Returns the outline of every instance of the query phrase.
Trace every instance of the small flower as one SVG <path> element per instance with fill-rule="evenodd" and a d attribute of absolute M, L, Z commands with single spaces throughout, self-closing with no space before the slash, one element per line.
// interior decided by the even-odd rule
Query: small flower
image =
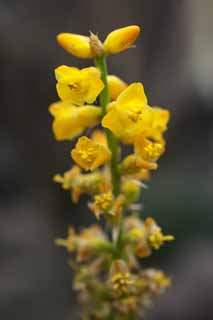
<path fill-rule="evenodd" d="M 104 50 L 106 53 L 115 54 L 123 51 L 131 47 L 139 35 L 140 31 L 140 27 L 136 25 L 131 25 L 133 26 L 122 27 L 124 28 L 117 29 L 108 34 L 108 35 L 104 42 Z"/>
<path fill-rule="evenodd" d="M 172 241 L 174 240 L 174 236 L 170 235 L 164 235 L 162 232 L 160 227 L 156 224 L 155 220 L 149 217 L 145 221 L 145 225 L 146 227 L 149 244 L 156 250 L 157 250 L 163 245 L 165 241 Z"/>
<path fill-rule="evenodd" d="M 56 243 L 57 245 L 66 247 L 69 253 L 76 252 L 77 254 L 77 259 L 80 263 L 80 261 L 84 261 L 90 259 L 96 252 L 101 250 L 104 251 L 108 251 L 111 249 L 111 245 L 108 241 L 105 234 L 99 225 L 92 225 L 89 227 L 84 229 L 77 234 L 73 228 L 69 228 L 68 232 L 68 236 L 67 239 L 56 239 Z"/>
<path fill-rule="evenodd" d="M 149 237 L 149 241 L 153 248 L 157 250 L 163 245 L 165 241 L 172 241 L 174 240 L 174 236 L 170 235 L 162 235 L 164 234 L 160 231 L 162 230 L 158 230 L 156 231 L 152 234 Z"/>
<path fill-rule="evenodd" d="M 100 120 L 100 116 L 101 112 L 100 108 L 93 106 L 86 106 L 88 105 L 77 107 L 70 103 L 66 102 L 57 102 L 50 105 L 49 110 L 54 118 L 53 125 L 52 124 L 54 134 L 56 139 L 60 141 L 65 140 L 70 140 L 82 133 L 86 129 L 94 126 L 98 124 Z"/>
<path fill-rule="evenodd" d="M 136 156 L 141 157 L 141 158 L 149 163 L 149 162 L 153 162 L 157 161 L 164 152 L 165 150 L 165 141 L 163 138 L 160 140 L 156 141 L 147 137 L 147 138 L 142 135 L 138 137 L 137 138 L 134 145 L 135 149 Z"/>
<path fill-rule="evenodd" d="M 118 77 L 114 75 L 108 75 L 107 80 L 108 80 L 109 92 L 109 93 L 111 100 L 116 100 L 119 95 L 127 88 L 127 84 L 121 79 Z"/>
<path fill-rule="evenodd" d="M 123 207 L 125 202 L 125 198 L 123 194 L 118 195 L 115 199 L 111 191 L 107 191 L 109 192 L 102 193 L 94 196 L 94 201 L 88 204 L 91 211 L 95 214 L 96 218 L 99 219 L 100 215 L 105 213 L 114 218 L 115 222 L 117 218 L 119 218 L 122 213 Z"/>
<path fill-rule="evenodd" d="M 97 219 L 99 219 L 101 214 L 109 212 L 112 206 L 113 202 L 113 196 L 111 191 L 104 193 L 96 195 L 95 194 L 94 201 L 95 202 L 89 203 L 89 207 L 94 213 Z"/>
<path fill-rule="evenodd" d="M 62 246 L 66 247 L 68 252 L 72 252 L 76 250 L 76 246 L 75 242 L 76 238 L 76 234 L 74 228 L 72 227 L 71 226 L 68 230 L 68 234 L 67 239 L 56 239 L 55 242 L 58 246 Z"/>
<path fill-rule="evenodd" d="M 152 108 L 148 106 L 146 97 L 144 91 L 142 83 L 133 83 L 126 88 L 119 96 L 116 101 L 112 102 L 109 106 L 107 114 L 103 117 L 102 123 L 103 127 L 105 127 L 109 129 L 125 143 L 134 143 L 136 137 L 144 131 L 151 127 L 151 125 L 153 118 Z"/>
<path fill-rule="evenodd" d="M 106 184 L 106 180 L 105 175 L 101 172 L 97 170 L 95 172 L 83 174 L 81 173 L 81 169 L 77 166 L 74 165 L 73 167 L 62 175 L 56 174 L 54 177 L 54 181 L 61 184 L 63 189 L 72 191 L 71 192 L 72 200 L 75 204 L 76 203 L 78 202 L 81 195 L 84 194 L 94 195 L 95 194 L 102 191 L 104 183 L 105 184 Z"/>
<path fill-rule="evenodd" d="M 56 86 L 57 91 L 59 96 L 62 101 L 69 101 L 69 102 L 77 105 L 81 105 L 85 102 L 90 104 L 94 102 L 99 94 L 103 89 L 104 85 L 100 77 L 100 73 L 98 69 L 94 67 L 90 67 L 80 70 L 77 68 L 63 65 L 55 69 L 56 78 L 58 82 Z"/>
<path fill-rule="evenodd" d="M 78 166 L 73 166 L 69 171 L 65 172 L 63 176 L 59 174 L 56 174 L 53 178 L 54 182 L 62 184 L 62 188 L 65 190 L 67 190 L 71 188 L 73 184 L 73 181 L 78 177 L 79 177 L 81 170 Z"/>
<path fill-rule="evenodd" d="M 121 167 L 121 171 L 122 175 L 135 175 L 136 178 L 138 173 L 139 178 L 141 175 L 142 181 L 144 176 L 144 169 L 146 173 L 148 169 L 149 170 L 156 170 L 157 168 L 157 164 L 152 162 L 146 161 L 139 157 L 134 154 L 131 154 L 124 158 L 124 159 L 122 162 Z M 147 177 L 147 174 L 145 174 L 145 177 Z"/>
<path fill-rule="evenodd" d="M 109 284 L 112 289 L 116 295 L 122 295 L 131 292 L 132 288 L 134 284 L 134 280 L 131 275 L 126 264 L 123 260 L 114 260 L 110 268 L 109 275 Z"/>
<path fill-rule="evenodd" d="M 57 35 L 57 40 L 61 47 L 63 48 L 69 53 L 79 58 L 81 58 L 88 59 L 93 57 L 93 55 L 90 44 L 90 39 L 89 37 L 77 34 L 69 33 L 61 33 Z"/>
<path fill-rule="evenodd" d="M 171 279 L 165 275 L 162 271 L 154 269 L 151 268 L 141 272 L 141 276 L 139 282 L 140 284 L 140 280 L 143 286 L 145 285 L 152 295 L 153 294 L 158 295 L 164 292 L 171 284 Z"/>
<path fill-rule="evenodd" d="M 86 170 L 94 170 L 105 163 L 110 160 L 111 155 L 110 152 L 104 145 L 96 143 L 92 140 L 86 137 L 87 136 L 83 136 L 79 138 L 75 148 L 71 151 L 71 155 L 74 161 L 82 168 Z"/>

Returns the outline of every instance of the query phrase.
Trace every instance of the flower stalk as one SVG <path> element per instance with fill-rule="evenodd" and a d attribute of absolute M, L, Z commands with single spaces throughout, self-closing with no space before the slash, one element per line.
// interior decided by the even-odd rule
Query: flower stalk
<path fill-rule="evenodd" d="M 119 158 L 119 149 L 118 140 L 114 134 L 109 130 L 105 128 L 106 137 L 107 137 L 108 146 L 111 152 L 111 174 L 113 190 L 113 193 L 115 197 L 119 195 L 120 191 L 120 179 Z M 106 56 L 104 54 L 103 56 L 95 58 L 95 63 L 96 67 L 100 70 L 101 74 L 101 78 L 104 84 L 104 88 L 100 94 L 99 97 L 102 110 L 102 117 L 104 117 L 107 112 L 107 107 L 110 101 L 109 90 L 107 76 L 108 75 L 107 70 Z"/>
<path fill-rule="evenodd" d="M 141 268 L 140 260 L 148 257 L 165 243 L 174 240 L 173 235 L 165 235 L 153 218 L 147 217 L 141 220 L 140 192 L 150 177 L 150 172 L 158 168 L 157 161 L 164 152 L 166 145 L 163 135 L 166 130 L 169 117 L 169 111 L 158 107 L 151 107 L 148 103 L 142 83 L 133 83 L 129 85 L 124 81 L 115 75 L 108 75 L 106 57 L 116 54 L 131 48 L 140 32 L 140 27 L 134 25 L 112 31 L 102 43 L 98 36 L 91 32 L 90 37 L 76 34 L 64 33 L 58 35 L 57 39 L 59 44 L 69 53 L 81 59 L 93 59 L 95 65 L 81 69 L 63 65 L 56 68 L 55 73 L 57 82 L 56 88 L 60 101 L 52 104 L 49 109 L 53 119 L 52 130 L 57 141 L 77 139 L 75 146 L 70 152 L 71 157 L 75 164 L 62 175 L 58 174 L 54 176 L 54 181 L 60 184 L 64 190 L 69 191 L 73 202 L 77 203 L 83 193 L 90 196 L 88 207 L 96 219 L 97 223 L 76 231 L 74 227 L 69 227 L 67 238 L 56 240 L 56 244 L 66 248 L 70 258 L 70 266 L 73 270 L 74 278 L 74 288 L 78 294 L 79 301 L 83 306 L 82 319 L 89 320 L 140 320 L 146 306 L 151 304 L 153 298 L 161 293 L 170 286 L 170 279 L 162 271 L 151 268 Z M 122 143 L 132 145 L 132 152 L 123 158 L 121 153 Z M 90 127 L 89 136 L 81 135 Z M 103 218 L 106 228 L 100 222 Z M 95 104 L 99 100 L 99 107 Z"/>

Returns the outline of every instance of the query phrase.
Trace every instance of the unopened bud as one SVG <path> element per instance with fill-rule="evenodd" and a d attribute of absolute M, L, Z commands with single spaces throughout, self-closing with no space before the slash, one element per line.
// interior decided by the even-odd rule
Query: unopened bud
<path fill-rule="evenodd" d="M 140 32 L 140 27 L 136 25 L 132 25 L 134 26 L 129 26 L 115 30 L 110 33 L 109 34 L 104 42 L 104 50 L 106 53 L 115 54 L 123 51 L 127 49 L 132 46 L 132 45 L 137 38 Z"/>
<path fill-rule="evenodd" d="M 90 45 L 90 38 L 86 36 L 76 34 L 68 33 L 62 33 L 57 35 L 57 40 L 61 47 L 63 48 L 69 53 L 79 58 L 88 59 L 93 57 L 93 54 Z"/>

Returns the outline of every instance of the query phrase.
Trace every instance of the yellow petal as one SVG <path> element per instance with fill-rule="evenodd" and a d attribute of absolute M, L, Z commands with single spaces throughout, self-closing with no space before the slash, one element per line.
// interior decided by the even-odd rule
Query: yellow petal
<path fill-rule="evenodd" d="M 119 96 L 117 100 L 118 103 L 124 105 L 129 104 L 133 105 L 137 104 L 146 105 L 147 103 L 147 99 L 145 94 L 143 85 L 142 84 L 138 82 L 139 83 L 133 83 L 126 88 Z"/>
<path fill-rule="evenodd" d="M 60 82 L 61 83 L 71 83 L 75 81 L 76 81 L 77 78 L 80 81 L 81 78 L 80 71 L 78 68 L 74 67 L 70 67 L 65 65 L 61 65 L 55 69 L 55 74 L 56 80 Z"/>
<path fill-rule="evenodd" d="M 61 47 L 62 47 L 69 53 L 79 58 L 83 58 L 85 59 L 94 57 L 90 46 L 90 41 L 89 37 L 88 37 L 81 35 L 70 33 L 62 33 L 58 35 L 57 36 L 57 40 Z"/>
<path fill-rule="evenodd" d="M 106 53 L 115 54 L 123 51 L 127 49 L 132 46 L 132 45 L 139 35 L 140 31 L 140 27 L 136 25 L 131 25 L 133 26 L 128 26 L 123 28 L 117 29 L 108 34 L 107 38 L 104 42 L 104 50 Z"/>
<path fill-rule="evenodd" d="M 100 72 L 97 68 L 93 67 L 90 67 L 82 69 L 82 77 L 85 78 L 85 81 L 89 82 L 89 89 L 86 94 L 85 97 L 85 101 L 90 104 L 91 103 L 93 103 L 96 99 L 97 97 L 103 89 L 104 88 L 104 84 L 102 80 L 100 78 Z"/>

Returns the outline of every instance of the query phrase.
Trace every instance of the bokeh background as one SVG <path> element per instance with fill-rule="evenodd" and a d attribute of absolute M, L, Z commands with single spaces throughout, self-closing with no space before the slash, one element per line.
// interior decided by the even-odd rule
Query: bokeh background
<path fill-rule="evenodd" d="M 57 100 L 53 70 L 60 64 L 76 65 L 82 67 L 88 65 L 91 61 L 82 61 L 70 56 L 57 45 L 55 37 L 58 32 L 74 32 L 87 35 L 90 30 L 98 32 L 102 40 L 112 29 L 132 24 L 139 24 L 144 28 L 135 48 L 109 59 L 109 71 L 122 77 L 128 82 L 143 81 L 151 105 L 163 106 L 170 109 L 172 116 L 167 136 L 168 144 L 167 152 L 160 162 L 160 169 L 154 174 L 149 186 L 149 190 L 142 195 L 146 215 L 151 215 L 160 222 L 163 228 L 176 236 L 176 242 L 166 246 L 145 263 L 165 269 L 173 278 L 173 287 L 156 302 L 154 309 L 147 313 L 147 319 L 170 320 L 213 320 L 213 231 L 213 78 L 213 0 L 92 0 L 88 1 L 78 0 L 36 0 L 0 0 L 0 62 L 1 66 L 0 87 L 0 148 L 1 152 L 0 163 L 0 319 L 45 320 L 59 320 L 75 319 L 75 303 L 71 282 L 72 276 L 66 263 L 67 254 L 53 243 L 54 237 L 65 236 L 68 224 L 90 224 L 93 218 L 85 209 L 82 202 L 77 206 L 71 205 L 69 195 L 52 183 L 52 175 L 57 172 L 64 172 L 70 165 L 69 150 L 72 144 L 55 142 L 51 130 L 51 118 L 47 110 L 49 104 Z"/>

